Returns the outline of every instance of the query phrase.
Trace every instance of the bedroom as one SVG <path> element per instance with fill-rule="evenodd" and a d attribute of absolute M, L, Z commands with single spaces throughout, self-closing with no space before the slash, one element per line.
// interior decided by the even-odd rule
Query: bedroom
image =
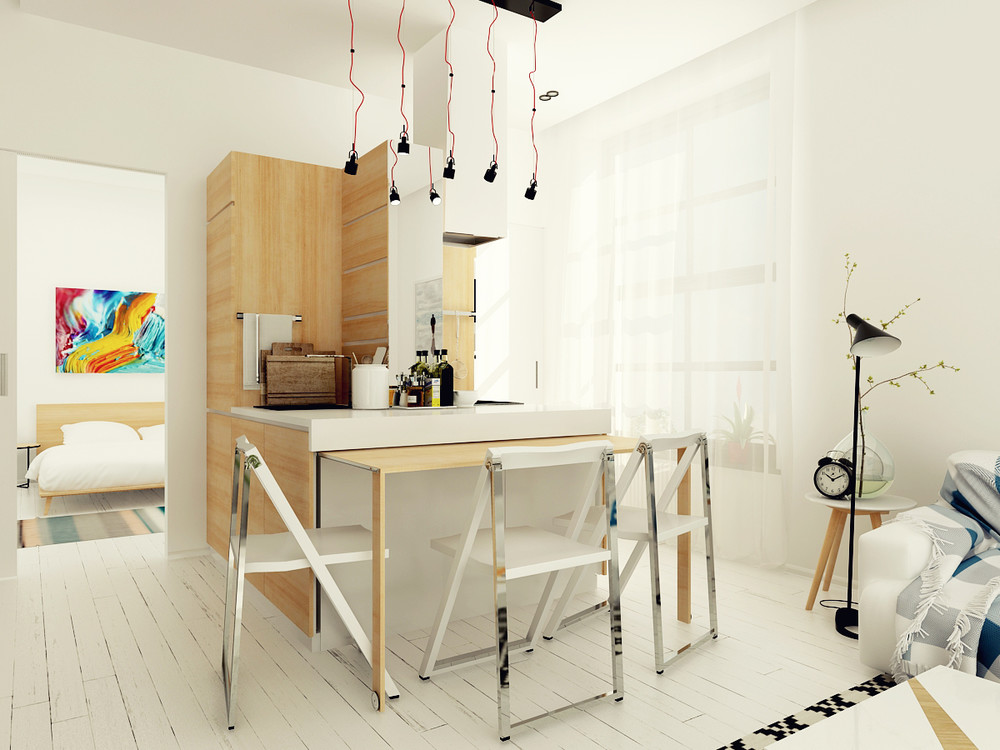
<path fill-rule="evenodd" d="M 97 289 L 160 292 L 153 306 L 160 318 L 166 315 L 166 300 L 163 294 L 164 184 L 163 176 L 21 155 L 17 167 L 18 211 L 18 341 L 16 381 L 18 385 L 17 444 L 40 447 L 19 449 L 19 475 L 27 486 L 19 487 L 18 520 L 112 511 L 112 515 L 83 517 L 73 523 L 106 525 L 128 509 L 155 509 L 163 505 L 163 450 L 150 449 L 150 468 L 120 469 L 107 464 L 100 468 L 100 451 L 60 474 L 59 460 L 67 447 L 45 456 L 46 449 L 63 443 L 62 425 L 85 421 L 136 421 L 135 428 L 163 424 L 164 375 L 161 361 L 133 364 L 130 372 L 76 372 L 57 361 L 69 350 L 105 335 L 101 309 L 106 299 L 83 290 Z M 88 445 L 118 436 L 131 443 L 139 439 L 134 430 L 120 429 L 117 435 L 85 433 L 78 427 L 75 442 Z M 74 345 L 57 342 L 58 319 L 80 331 L 83 338 Z M 27 526 L 31 538 L 50 538 L 52 523 L 32 521 Z M 160 403 L 149 416 L 129 412 L 143 407 L 135 401 Z M 107 493 L 110 487 L 160 486 Z M 60 527 L 70 528 L 70 519 L 54 522 Z M 25 464 L 29 454 L 33 459 L 30 472 Z M 143 451 L 132 445 L 133 456 Z M 112 456 L 124 455 L 109 447 Z"/>
<path fill-rule="evenodd" d="M 789 233 L 788 298 L 782 308 L 789 331 L 790 432 L 785 442 L 790 490 L 781 500 L 780 515 L 787 530 L 776 537 L 788 566 L 803 573 L 813 567 L 827 518 L 821 510 L 802 502 L 817 458 L 847 431 L 850 390 L 840 331 L 827 322 L 838 310 L 843 252 L 851 252 L 863 267 L 855 291 L 861 312 L 878 318 L 919 295 L 923 302 L 907 319 L 902 358 L 957 361 L 963 372 L 940 385 L 934 398 L 910 389 L 888 394 L 872 409 L 879 436 L 895 449 L 898 493 L 931 499 L 940 483 L 944 458 L 952 449 L 995 443 L 990 395 L 998 355 L 981 341 L 989 335 L 997 258 L 994 210 L 997 200 L 996 106 L 989 94 L 997 61 L 991 38 L 997 20 L 995 3 L 879 2 L 819 0 L 796 12 L 792 163 L 789 172 L 795 201 L 783 231 Z M 34 16 L 5 2 L 0 20 L 8 113 L 0 124 L 0 148 L 167 174 L 168 236 L 165 285 L 171 296 L 172 361 L 183 363 L 166 377 L 171 422 L 168 544 L 171 554 L 197 553 L 205 548 L 203 351 L 204 243 L 204 175 L 231 148 L 330 165 L 342 164 L 352 100 L 345 90 Z M 376 98 L 369 114 L 382 133 L 398 129 L 394 100 Z M 684 61 L 683 57 L 645 71 L 620 71 L 628 86 Z M 1 550 L 4 573 L 14 575 L 13 542 Z M 687 52 L 692 57 L 727 43 L 717 38 L 706 49 Z M 72 107 L 76 123 L 67 128 L 64 114 Z M 548 195 L 558 194 L 555 175 L 550 176 Z M 14 515 L 1 528 L 13 538 Z M 90 85 L 93 95 L 81 95 L 81 80 Z M 837 576 L 844 575 L 842 550 Z"/>

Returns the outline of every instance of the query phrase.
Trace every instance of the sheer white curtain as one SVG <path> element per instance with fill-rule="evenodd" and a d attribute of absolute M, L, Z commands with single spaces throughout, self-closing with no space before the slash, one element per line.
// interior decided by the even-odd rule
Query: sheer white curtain
<path fill-rule="evenodd" d="M 713 476 L 712 497 L 718 554 L 763 563 L 783 563 L 785 546 L 782 480 L 783 428 L 786 419 L 788 327 L 782 312 L 787 295 L 787 254 L 776 230 L 776 132 L 771 74 L 758 68 L 756 74 L 696 96 L 669 112 L 660 105 L 645 118 L 618 105 L 619 122 L 602 122 L 608 115 L 593 111 L 561 134 L 566 143 L 576 143 L 589 161 L 571 158 L 564 145 L 561 167 L 567 170 L 565 219 L 550 240 L 547 279 L 558 280 L 547 309 L 547 400 L 612 406 L 616 431 L 623 435 L 697 428 L 709 431 Z"/>

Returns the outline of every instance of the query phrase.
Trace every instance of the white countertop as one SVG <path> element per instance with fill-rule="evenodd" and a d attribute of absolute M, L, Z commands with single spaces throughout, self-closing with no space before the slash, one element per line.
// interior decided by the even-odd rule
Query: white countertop
<path fill-rule="evenodd" d="M 611 409 L 588 409 L 519 405 L 480 405 L 476 406 L 438 409 L 402 408 L 379 410 L 330 409 L 274 411 L 249 407 L 233 407 L 230 413 L 240 418 L 301 430 L 308 431 L 310 451 L 320 451 L 512 439 L 538 437 L 551 437 L 609 433 L 611 429 Z"/>

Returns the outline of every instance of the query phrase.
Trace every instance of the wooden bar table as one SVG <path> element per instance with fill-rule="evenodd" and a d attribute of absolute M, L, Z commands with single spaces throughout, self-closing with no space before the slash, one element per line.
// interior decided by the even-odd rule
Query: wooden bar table
<path fill-rule="evenodd" d="M 372 677 L 373 705 L 379 710 L 385 710 L 385 621 L 385 549 L 386 503 L 385 498 L 387 475 L 395 474 L 476 467 L 484 464 L 486 451 L 491 448 L 505 446 L 529 446 L 533 447 L 556 446 L 596 440 L 606 440 L 612 443 L 615 453 L 630 453 L 636 445 L 636 439 L 596 434 L 565 437 L 536 438 L 350 450 L 318 452 L 318 460 L 327 460 L 371 472 L 372 562 Z M 317 497 L 320 491 L 319 471 L 317 471 Z"/>

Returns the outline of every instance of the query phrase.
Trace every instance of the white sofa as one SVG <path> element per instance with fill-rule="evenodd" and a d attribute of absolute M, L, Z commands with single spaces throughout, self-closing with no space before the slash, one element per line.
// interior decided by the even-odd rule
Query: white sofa
<path fill-rule="evenodd" d="M 931 559 L 931 544 L 929 539 L 907 524 L 889 524 L 864 534 L 859 538 L 858 567 L 859 648 L 861 663 L 888 673 L 891 656 L 901 634 L 897 626 L 896 609 L 898 595 L 907 585 L 919 576 Z"/>

